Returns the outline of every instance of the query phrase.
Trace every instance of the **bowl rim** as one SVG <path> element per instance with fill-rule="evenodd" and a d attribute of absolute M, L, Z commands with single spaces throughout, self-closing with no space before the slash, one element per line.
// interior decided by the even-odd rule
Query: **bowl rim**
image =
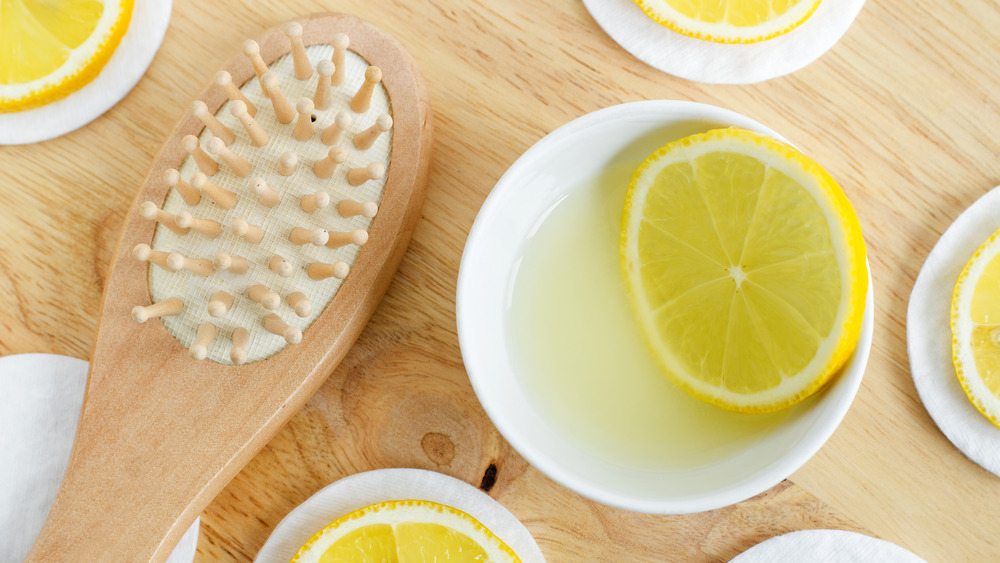
<path fill-rule="evenodd" d="M 819 392 L 823 410 L 797 443 L 748 478 L 737 480 L 709 493 L 694 497 L 676 498 L 654 498 L 625 494 L 582 477 L 536 444 L 531 436 L 514 430 L 511 420 L 513 415 L 487 388 L 486 375 L 488 371 L 479 361 L 477 350 L 482 344 L 473 335 L 479 321 L 475 313 L 476 288 L 470 286 L 471 258 L 486 238 L 493 236 L 488 230 L 502 208 L 504 195 L 524 185 L 513 180 L 526 173 L 537 157 L 566 142 L 572 142 L 572 137 L 588 128 L 636 114 L 668 118 L 675 114 L 683 114 L 686 120 L 694 118 L 712 122 L 718 121 L 755 130 L 787 143 L 787 139 L 765 126 L 741 114 L 719 107 L 695 102 L 671 100 L 646 100 L 609 106 L 573 119 L 546 135 L 521 154 L 496 183 L 481 207 L 471 228 L 463 251 L 456 286 L 456 322 L 460 349 L 469 380 L 485 412 L 500 433 L 522 457 L 538 470 L 561 485 L 585 497 L 603 504 L 632 511 L 659 514 L 684 514 L 712 510 L 740 502 L 770 489 L 799 469 L 826 443 L 846 414 L 860 386 L 872 346 L 874 322 L 874 294 L 869 266 L 866 305 L 858 345 L 839 375 Z M 540 411 L 538 417 L 548 420 Z M 527 397 L 529 403 L 534 407 L 534 401 Z"/>

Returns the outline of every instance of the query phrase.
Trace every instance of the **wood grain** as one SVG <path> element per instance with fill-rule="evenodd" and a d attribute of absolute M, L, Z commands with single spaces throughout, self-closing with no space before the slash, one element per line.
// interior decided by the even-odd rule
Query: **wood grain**
<path fill-rule="evenodd" d="M 549 561 L 722 561 L 762 539 L 793 529 L 828 527 L 862 531 L 901 544 L 929 561 L 981 561 L 996 558 L 1000 481 L 966 459 L 940 434 L 921 405 L 909 375 L 905 343 L 905 307 L 916 274 L 937 237 L 964 208 L 1000 181 L 1000 107 L 994 102 L 1000 82 L 1000 6 L 990 0 L 915 0 L 907 3 L 869 0 L 845 38 L 821 59 L 791 76 L 747 87 L 701 85 L 666 76 L 635 60 L 605 36 L 578 1 L 342 0 L 334 8 L 378 23 L 412 51 L 429 83 L 437 130 L 427 201 L 409 249 L 387 295 L 353 349 L 320 390 L 203 511 L 198 560 L 250 561 L 278 521 L 294 506 L 334 479 L 364 470 L 392 466 L 434 469 L 479 485 L 491 464 L 497 468 L 491 493 L 527 524 Z M 828 444 L 786 483 L 740 505 L 704 514 L 671 517 L 638 515 L 597 505 L 561 488 L 527 465 L 492 428 L 467 382 L 455 334 L 454 289 L 462 247 L 480 204 L 507 166 L 541 136 L 571 119 L 613 103 L 656 98 L 696 100 L 737 110 L 776 129 L 825 166 L 841 184 L 858 211 L 869 248 L 877 309 L 874 348 L 862 388 L 851 410 Z M 154 156 L 179 114 L 240 42 L 277 23 L 318 9 L 316 2 L 174 1 L 174 19 L 153 66 L 129 97 L 89 127 L 48 143 L 0 150 L 0 353 L 51 352 L 88 358 L 113 237 Z"/>

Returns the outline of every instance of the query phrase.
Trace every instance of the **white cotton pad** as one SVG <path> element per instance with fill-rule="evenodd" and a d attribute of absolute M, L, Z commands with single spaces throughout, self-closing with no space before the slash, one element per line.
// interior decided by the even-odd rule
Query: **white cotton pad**
<path fill-rule="evenodd" d="M 917 278 L 910 296 L 907 314 L 907 341 L 911 373 L 921 400 L 934 421 L 947 438 L 967 457 L 995 475 L 1000 476 L 1000 430 L 975 408 L 960 385 L 952 360 L 952 335 L 950 325 L 952 294 L 958 277 L 978 247 L 1000 227 L 1000 188 L 994 188 L 965 210 L 944 233 L 929 254 Z"/>
<path fill-rule="evenodd" d="M 461 510 L 479 521 L 512 549 L 524 563 L 542 563 L 544 559 L 535 541 L 520 521 L 497 501 L 475 487 L 455 478 L 431 471 L 416 469 L 395 468 L 370 471 L 342 478 L 317 492 L 282 519 L 255 558 L 256 563 L 287 563 L 310 537 L 341 516 L 370 505 L 386 501 L 415 499 L 436 502 Z"/>
<path fill-rule="evenodd" d="M 146 72 L 161 44 L 170 20 L 172 0 L 135 0 L 131 21 L 125 35 L 109 61 L 95 79 L 67 97 L 34 109 L 11 113 L 0 113 L 0 145 L 28 144 L 52 139 L 73 131 L 89 123 L 103 114 L 126 96 Z"/>
<path fill-rule="evenodd" d="M 782 561 L 793 562 L 828 563 L 926 563 L 926 561 L 903 548 L 889 542 L 854 532 L 839 530 L 803 530 L 789 533 L 769 539 L 753 547 L 732 559 L 729 563 L 772 563 Z"/>
<path fill-rule="evenodd" d="M 674 76 L 700 82 L 724 84 L 750 84 L 785 75 L 805 67 L 833 47 L 846 32 L 864 4 L 864 0 L 822 0 L 815 12 L 802 24 L 788 33 L 768 40 L 749 44 L 724 44 L 685 36 L 659 24 L 644 13 L 633 0 L 583 0 L 584 5 L 608 35 L 634 56 L 653 67 Z"/>

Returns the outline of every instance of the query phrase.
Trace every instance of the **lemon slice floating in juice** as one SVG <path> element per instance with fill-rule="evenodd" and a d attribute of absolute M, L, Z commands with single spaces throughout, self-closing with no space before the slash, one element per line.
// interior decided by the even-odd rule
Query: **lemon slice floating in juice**
<path fill-rule="evenodd" d="M 647 15 L 662 25 L 687 36 L 723 43 L 749 43 L 762 41 L 787 33 L 800 25 L 811 16 L 821 0 L 635 0 Z"/>
<path fill-rule="evenodd" d="M 1000 426 L 1000 230 L 991 236 L 974 254 L 958 278 L 953 294 L 951 313 L 952 343 L 953 360 L 959 380 L 966 394 L 979 411 L 995 425 Z"/>
<path fill-rule="evenodd" d="M 459 563 L 520 563 L 513 551 L 487 528 L 466 513 L 451 507 L 429 501 L 415 500 L 398 500 L 371 505 L 341 517 L 312 536 L 292 558 L 291 563 L 430 563 L 438 561 L 447 561 Z"/>
<path fill-rule="evenodd" d="M 13 112 L 40 106 L 64 97 L 84 86 L 97 76 L 122 40 L 131 18 L 134 0 L 0 0 L 0 112 Z"/>
<path fill-rule="evenodd" d="M 858 342 L 867 289 L 866 252 L 856 214 L 836 182 L 817 164 L 786 144 L 740 129 L 717 129 L 669 143 L 649 157 L 633 176 L 625 203 L 621 244 L 621 263 L 632 306 L 647 344 L 662 371 L 688 393 L 723 408 L 743 412 L 770 412 L 795 404 L 820 389 L 847 360 Z"/>

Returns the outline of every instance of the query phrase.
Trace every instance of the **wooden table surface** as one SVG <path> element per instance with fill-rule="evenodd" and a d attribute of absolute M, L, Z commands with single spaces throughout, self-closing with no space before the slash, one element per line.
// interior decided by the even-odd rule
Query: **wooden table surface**
<path fill-rule="evenodd" d="M 897 543 L 930 561 L 987 561 L 1000 557 L 1000 480 L 966 459 L 937 429 L 920 402 L 910 376 L 905 344 L 905 307 L 916 275 L 933 243 L 962 210 L 1000 181 L 1000 107 L 1000 6 L 992 0 L 870 0 L 840 43 L 818 61 L 790 76 L 747 87 L 701 85 L 665 75 L 632 58 L 603 33 L 579 1 L 371 0 L 260 2 L 175 0 L 172 21 L 161 50 L 138 87 L 111 111 L 81 130 L 43 144 L 0 149 L 0 354 L 44 352 L 89 358 L 106 267 L 125 213 L 158 148 L 193 98 L 245 39 L 291 17 L 318 11 L 343 11 L 376 22 L 410 48 L 429 82 L 437 130 L 427 202 L 407 255 L 388 293 L 355 347 L 321 389 L 204 511 L 197 560 L 250 561 L 284 515 L 320 488 L 346 475 L 387 466 L 436 470 L 479 486 L 491 465 L 497 469 L 491 494 L 525 523 L 550 561 L 724 561 L 774 534 L 809 528 L 853 529 Z M 860 392 L 841 426 L 817 455 L 787 480 L 753 499 L 716 511 L 688 516 L 651 516 L 608 508 L 571 493 L 529 466 L 495 430 L 473 394 L 459 352 L 455 322 L 455 287 L 461 251 L 478 209 L 499 176 L 529 145 L 572 118 L 620 102 L 661 98 L 699 101 L 739 111 L 781 132 L 832 172 L 856 207 L 868 245 L 877 307 L 874 348 Z"/>

